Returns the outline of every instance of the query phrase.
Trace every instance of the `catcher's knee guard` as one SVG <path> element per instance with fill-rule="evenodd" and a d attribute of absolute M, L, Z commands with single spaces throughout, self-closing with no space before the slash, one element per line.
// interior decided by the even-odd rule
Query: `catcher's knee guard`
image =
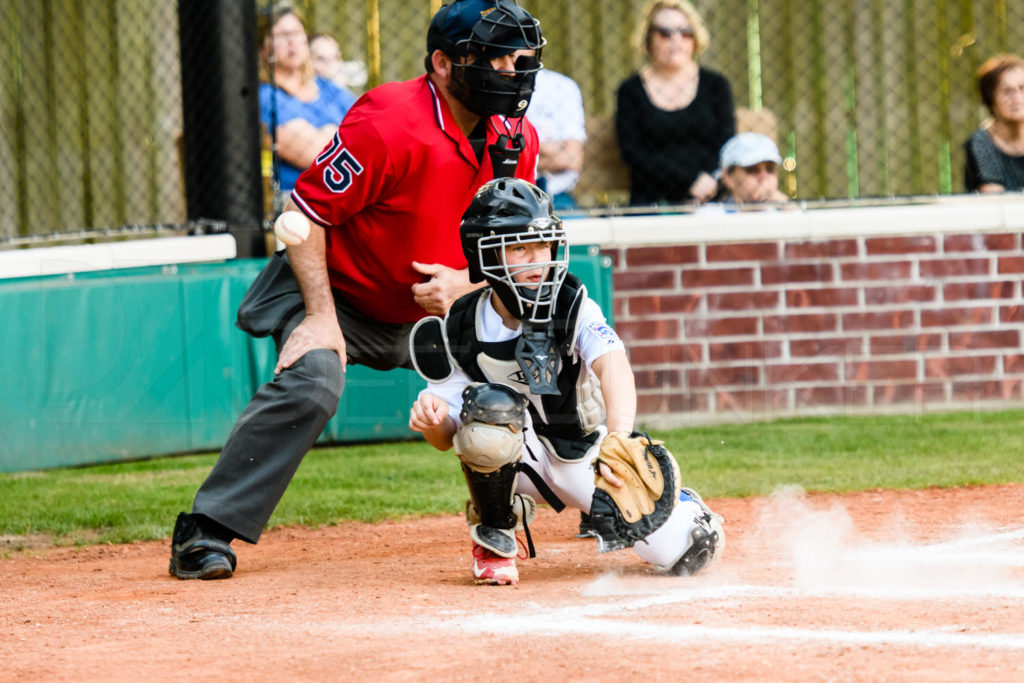
<path fill-rule="evenodd" d="M 456 454 L 461 460 L 471 499 L 479 520 L 476 524 L 470 523 L 470 534 L 475 542 L 504 557 L 514 557 L 517 549 L 514 533 L 516 521 L 512 503 L 518 469 L 524 441 L 523 432 L 526 417 L 526 398 L 508 387 L 497 384 L 472 384 L 463 391 L 463 408 L 460 414 L 461 422 L 453 440 Z"/>
<path fill-rule="evenodd" d="M 508 387 L 498 384 L 471 384 L 462 392 L 463 406 L 460 416 L 461 421 L 453 440 L 456 454 L 465 465 L 478 472 L 493 472 L 510 463 L 516 463 L 521 459 L 523 446 L 527 398 Z"/>

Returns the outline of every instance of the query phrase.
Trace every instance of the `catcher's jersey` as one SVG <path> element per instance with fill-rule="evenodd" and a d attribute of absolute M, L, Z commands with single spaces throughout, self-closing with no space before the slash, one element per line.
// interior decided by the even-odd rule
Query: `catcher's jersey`
<path fill-rule="evenodd" d="M 392 323 L 412 323 L 427 314 L 413 300 L 411 285 L 424 281 L 424 276 L 413 269 L 412 262 L 437 263 L 457 269 L 466 268 L 458 226 L 477 189 L 494 176 L 488 154 L 478 161 L 466 136 L 461 132 L 443 96 L 426 75 L 413 80 L 382 85 L 364 94 L 343 119 L 336 136 L 298 180 L 291 198 L 312 220 L 326 229 L 327 263 L 331 285 L 345 295 L 351 304 L 375 320 Z M 524 119 L 521 129 L 526 143 L 518 161 L 516 176 L 534 182 L 539 143 L 533 126 Z M 487 134 L 487 144 L 495 143 L 498 131 L 513 134 L 516 121 L 492 116 Z"/>
<path fill-rule="evenodd" d="M 614 350 L 624 350 L 625 346 L 615 331 L 611 328 L 597 303 L 588 297 L 583 302 L 577 320 L 575 342 L 573 352 L 584 364 L 583 372 L 590 372 L 590 365 L 601 356 Z M 491 358 L 480 361 L 480 366 L 488 381 L 504 384 L 525 395 L 544 420 L 547 416 L 543 412 L 540 397 L 531 393 L 516 361 L 501 361 Z M 515 330 L 507 328 L 488 297 L 479 304 L 475 331 L 481 341 L 490 342 L 500 342 L 514 340 L 521 334 L 521 327 Z M 449 403 L 449 415 L 458 425 L 462 402 L 462 391 L 473 379 L 460 369 L 456 369 L 450 378 L 442 382 L 431 384 L 420 393 L 430 393 Z"/>

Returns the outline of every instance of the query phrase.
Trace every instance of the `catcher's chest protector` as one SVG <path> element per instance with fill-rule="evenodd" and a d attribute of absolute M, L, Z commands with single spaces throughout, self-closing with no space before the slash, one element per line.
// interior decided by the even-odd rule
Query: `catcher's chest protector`
<path fill-rule="evenodd" d="M 586 297 L 586 289 L 578 278 L 569 273 L 559 292 L 554 329 L 556 346 L 560 351 L 563 361 L 557 380 L 559 395 L 537 395 L 530 393 L 529 386 L 515 357 L 517 338 L 499 342 L 485 342 L 478 338 L 480 306 L 491 292 L 490 288 L 461 297 L 451 308 L 445 320 L 445 334 L 448 351 L 457 364 L 473 381 L 499 383 L 513 387 L 529 399 L 534 429 L 542 436 L 566 439 L 580 439 L 589 432 L 581 423 L 577 408 L 577 385 L 583 371 L 583 364 L 574 350 L 580 308 Z"/>

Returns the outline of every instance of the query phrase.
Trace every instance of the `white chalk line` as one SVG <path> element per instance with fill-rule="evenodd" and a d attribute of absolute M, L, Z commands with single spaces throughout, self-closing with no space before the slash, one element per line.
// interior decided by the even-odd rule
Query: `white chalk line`
<path fill-rule="evenodd" d="M 848 645 L 885 645 L 925 647 L 956 647 L 1007 650 L 1024 650 L 1024 633 L 949 633 L 954 628 L 874 631 L 853 631 L 764 626 L 722 627 L 625 621 L 619 617 L 631 614 L 640 617 L 654 606 L 679 605 L 695 615 L 715 601 L 725 601 L 740 598 L 770 598 L 774 599 L 826 597 L 904 599 L 908 596 L 858 590 L 803 591 L 767 586 L 729 585 L 704 588 L 670 590 L 631 599 L 547 609 L 532 604 L 528 614 L 472 616 L 450 613 L 443 625 L 461 631 L 500 634 L 549 634 L 609 635 L 662 642 L 683 642 L 695 638 L 744 643 L 768 643 L 785 641 Z M 979 590 L 951 592 L 925 591 L 910 599 L 976 597 L 1000 597 L 1024 601 L 1024 588 L 1011 594 Z M 600 597 L 611 597 L 608 591 L 602 589 Z"/>
<path fill-rule="evenodd" d="M 898 645 L 931 648 L 945 648 L 956 647 L 1024 651 L 1024 634 L 976 634 L 950 633 L 944 630 L 847 631 L 777 627 L 715 627 L 699 625 L 675 625 L 638 623 L 619 620 L 600 620 L 580 615 L 566 615 L 565 619 L 555 620 L 544 614 L 534 614 L 529 616 L 496 616 L 465 618 L 451 624 L 459 630 L 507 635 L 518 633 L 524 635 L 550 634 L 606 635 L 673 643 L 706 641 L 710 640 L 749 643 L 775 644 L 783 640 L 805 643 L 810 642 L 841 645 Z"/>
<path fill-rule="evenodd" d="M 765 626 L 721 627 L 691 624 L 678 625 L 622 620 L 623 615 L 642 617 L 649 608 L 677 605 L 695 614 L 711 605 L 748 599 L 790 600 L 820 598 L 895 601 L 930 601 L 974 599 L 1024 602 L 1024 586 L 1013 583 L 994 586 L 959 585 L 939 587 L 876 584 L 845 586 L 837 585 L 806 588 L 735 584 L 664 590 L 663 584 L 640 590 L 634 582 L 626 586 L 615 575 L 603 576 L 582 589 L 581 596 L 605 601 L 550 609 L 531 604 L 528 615 L 482 615 L 449 614 L 443 625 L 462 631 L 502 634 L 598 634 L 664 642 L 684 642 L 695 638 L 742 643 L 775 643 L 783 641 L 846 645 L 975 648 L 995 650 L 1024 650 L 1024 633 L 966 633 L 972 626 L 945 626 L 939 629 L 856 631 Z M 861 548 L 844 555 L 845 561 L 853 558 L 885 565 L 893 562 L 916 565 L 945 566 L 958 571 L 962 565 L 987 568 L 1024 566 L 1024 553 L 1005 551 L 1024 535 L 1024 529 L 916 547 Z"/>

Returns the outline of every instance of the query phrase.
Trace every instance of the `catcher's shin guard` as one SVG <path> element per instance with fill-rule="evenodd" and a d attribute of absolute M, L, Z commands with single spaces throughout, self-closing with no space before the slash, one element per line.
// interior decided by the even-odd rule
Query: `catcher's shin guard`
<path fill-rule="evenodd" d="M 683 501 L 689 500 L 697 503 L 701 510 L 701 514 L 694 518 L 694 525 L 690 531 L 691 543 L 681 557 L 667 569 L 668 573 L 679 576 L 695 574 L 721 555 L 725 546 L 725 537 L 722 516 L 711 511 L 702 498 L 694 489 L 683 487 L 679 498 Z"/>
<path fill-rule="evenodd" d="M 479 517 L 480 523 L 470 525 L 470 534 L 474 542 L 503 557 L 514 557 L 518 550 L 514 534 L 517 520 L 513 510 L 512 500 L 517 476 L 517 463 L 508 464 L 491 473 L 477 472 L 463 462 L 463 468 L 470 494 L 471 504 Z"/>
<path fill-rule="evenodd" d="M 536 557 L 536 552 L 529 526 L 532 522 L 536 513 L 536 502 L 529 494 L 513 493 L 512 511 L 515 518 L 515 524 L 514 531 L 524 531 L 526 542 L 527 556 L 531 558 Z M 466 520 L 470 530 L 471 537 L 479 546 L 481 537 L 489 535 L 488 530 L 498 532 L 502 537 L 507 537 L 512 534 L 507 530 L 481 526 L 481 518 L 471 499 L 466 505 Z M 485 530 L 481 535 L 481 529 Z"/>
<path fill-rule="evenodd" d="M 720 545 L 724 545 L 724 537 L 721 532 L 721 524 L 716 524 L 714 519 L 705 515 L 695 520 L 696 524 L 691 530 L 691 544 L 681 557 L 667 571 L 671 574 L 678 576 L 691 575 L 701 570 L 713 560 L 720 553 Z"/>

